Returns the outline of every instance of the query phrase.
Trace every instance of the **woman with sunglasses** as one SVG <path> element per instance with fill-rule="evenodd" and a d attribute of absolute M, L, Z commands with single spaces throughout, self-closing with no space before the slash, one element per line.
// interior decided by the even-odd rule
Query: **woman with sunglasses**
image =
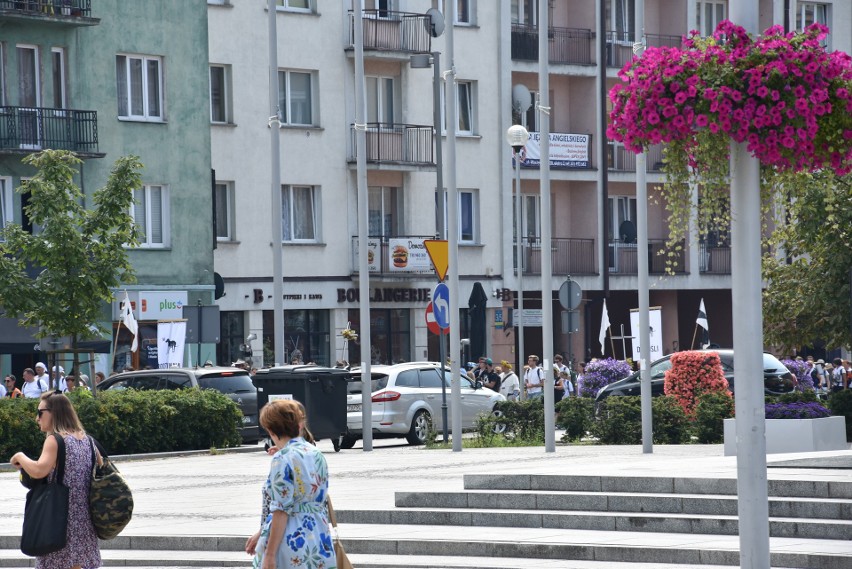
<path fill-rule="evenodd" d="M 87 436 L 69 399 L 61 393 L 50 391 L 42 394 L 38 407 L 36 420 L 41 431 L 47 435 L 41 454 L 36 461 L 19 452 L 12 456 L 10 462 L 19 470 L 23 470 L 34 479 L 56 476 L 55 471 L 59 448 L 53 433 L 59 434 L 63 438 L 65 449 L 65 466 L 64 485 L 69 488 L 69 508 L 66 545 L 62 550 L 36 558 L 36 569 L 92 569 L 102 566 L 98 542 L 89 512 L 88 498 L 93 466 L 93 444 Z"/>
<path fill-rule="evenodd" d="M 16 387 L 16 383 L 17 379 L 13 374 L 8 374 L 4 379 L 4 387 L 6 392 L 4 397 L 9 398 L 21 398 L 23 397 L 22 393 L 20 389 Z"/>

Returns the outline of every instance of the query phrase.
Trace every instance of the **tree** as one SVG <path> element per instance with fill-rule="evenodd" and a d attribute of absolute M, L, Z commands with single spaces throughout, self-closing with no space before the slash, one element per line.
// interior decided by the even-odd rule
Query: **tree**
<path fill-rule="evenodd" d="M 126 250 L 138 244 L 138 235 L 130 213 L 134 198 L 134 190 L 141 188 L 141 163 L 136 156 L 121 157 L 116 161 L 105 186 L 93 193 L 91 210 L 84 207 L 84 195 L 73 179 L 81 160 L 70 152 L 61 150 L 46 150 L 28 156 L 22 161 L 38 170 L 36 175 L 21 185 L 17 192 L 31 194 L 24 212 L 30 221 L 44 228 L 37 234 L 31 234 L 18 225 L 10 225 L 1 233 L 4 241 L 0 241 L 0 302 L 7 315 L 19 318 L 23 325 L 39 327 L 38 337 L 57 336 L 71 338 L 72 348 L 76 350 L 78 340 L 91 338 L 101 331 L 97 324 L 105 304 L 112 301 L 114 289 L 122 283 L 134 281 L 134 272 Z M 29 277 L 27 267 L 37 267 L 38 276 Z M 74 351 L 74 369 L 79 367 L 78 353 Z"/>
<path fill-rule="evenodd" d="M 770 253 L 763 259 L 763 274 L 768 283 L 763 295 L 764 331 L 766 342 L 780 347 L 789 352 L 798 347 L 812 345 L 821 340 L 832 346 L 848 346 L 850 325 L 850 271 L 852 267 L 852 178 L 827 171 L 778 175 L 774 185 L 780 191 L 780 203 L 787 204 L 785 218 L 775 229 L 770 240 L 771 247 L 787 256 L 782 258 Z"/>

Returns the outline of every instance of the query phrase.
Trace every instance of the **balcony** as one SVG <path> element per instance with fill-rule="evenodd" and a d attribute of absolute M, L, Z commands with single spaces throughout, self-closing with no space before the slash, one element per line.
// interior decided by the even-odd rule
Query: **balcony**
<path fill-rule="evenodd" d="M 634 34 L 627 32 L 606 31 L 607 51 L 607 67 L 612 67 L 620 69 L 634 57 L 633 50 Z M 646 34 L 647 47 L 680 47 L 682 40 L 682 36 L 651 34 Z"/>
<path fill-rule="evenodd" d="M 636 243 L 625 243 L 613 240 L 609 242 L 608 260 L 610 273 L 614 275 L 636 275 L 638 271 L 638 249 Z M 649 274 L 665 274 L 668 268 L 667 261 L 671 258 L 666 255 L 667 248 L 665 240 L 659 240 L 649 239 L 648 248 L 648 268 Z M 685 243 L 681 241 L 681 248 L 672 259 L 671 270 L 676 274 L 686 274 L 686 254 Z"/>
<path fill-rule="evenodd" d="M 610 141 L 608 144 L 607 161 L 608 165 L 608 170 L 616 172 L 636 172 L 636 154 L 625 148 L 620 142 Z M 646 171 L 649 173 L 657 173 L 662 171 L 663 161 L 663 144 L 651 145 L 646 153 Z"/>
<path fill-rule="evenodd" d="M 46 149 L 60 149 L 73 151 L 82 157 L 103 157 L 98 148 L 97 111 L 92 111 L 31 107 L 7 107 L 0 107 L 0 154 L 26 154 Z"/>
<path fill-rule="evenodd" d="M 589 65 L 593 63 L 591 58 L 593 33 L 588 29 L 552 27 L 548 29 L 549 62 L 556 64 L 568 64 Z M 538 27 L 524 24 L 513 24 L 511 36 L 511 56 L 513 60 L 538 61 Z"/>
<path fill-rule="evenodd" d="M 368 238 L 368 270 L 370 274 L 393 277 L 420 277 L 424 275 L 434 275 L 433 266 L 423 243 L 424 240 L 435 239 L 434 235 L 428 236 L 381 236 Z M 352 274 L 357 274 L 359 270 L 359 242 L 356 235 L 352 240 Z"/>
<path fill-rule="evenodd" d="M 566 275 L 595 275 L 595 252 L 594 239 L 562 238 L 552 238 L 551 243 L 551 254 L 552 274 L 557 276 Z M 541 275 L 541 241 L 539 237 L 524 237 L 522 242 L 523 275 Z M 518 257 L 516 248 L 513 252 L 514 263 Z M 518 269 L 515 264 L 514 269 Z"/>
<path fill-rule="evenodd" d="M 428 126 L 390 123 L 367 123 L 366 136 L 366 162 L 370 164 L 403 166 L 407 167 L 416 166 L 435 167 L 433 148 L 433 126 Z M 349 162 L 356 162 L 356 131 L 355 126 L 351 125 L 351 150 Z"/>
<path fill-rule="evenodd" d="M 427 53 L 431 51 L 431 35 L 429 31 L 431 26 L 431 18 L 425 14 L 380 10 L 363 10 L 363 42 L 365 51 L 394 52 L 399 53 L 407 59 L 409 54 L 418 53 Z M 353 12 L 349 11 L 350 22 L 349 31 L 349 46 L 352 50 L 355 45 L 355 37 L 354 33 L 355 17 Z"/>
<path fill-rule="evenodd" d="M 731 275 L 731 251 L 730 246 L 726 245 L 711 246 L 704 242 L 699 244 L 699 270 L 701 274 Z"/>
<path fill-rule="evenodd" d="M 98 24 L 100 19 L 91 17 L 91 0 L 0 0 L 0 21 L 9 20 L 50 23 L 77 26 L 89 26 Z"/>

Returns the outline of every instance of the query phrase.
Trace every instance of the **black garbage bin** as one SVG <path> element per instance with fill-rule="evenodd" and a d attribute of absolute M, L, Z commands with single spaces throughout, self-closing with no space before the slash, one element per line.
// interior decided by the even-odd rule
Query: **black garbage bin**
<path fill-rule="evenodd" d="M 251 377 L 257 390 L 258 411 L 269 401 L 278 398 L 293 399 L 302 403 L 306 410 L 308 427 L 317 440 L 332 439 L 335 452 L 340 450 L 340 440 L 347 427 L 347 382 L 350 372 L 344 369 L 299 365 L 291 365 L 259 370 Z"/>

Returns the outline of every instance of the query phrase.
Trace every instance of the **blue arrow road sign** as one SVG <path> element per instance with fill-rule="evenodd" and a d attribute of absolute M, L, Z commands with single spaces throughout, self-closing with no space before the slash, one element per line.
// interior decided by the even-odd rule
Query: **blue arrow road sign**
<path fill-rule="evenodd" d="M 442 329 L 446 329 L 450 327 L 449 288 L 445 283 L 439 283 L 434 289 L 432 297 L 433 311 L 437 325 Z"/>

